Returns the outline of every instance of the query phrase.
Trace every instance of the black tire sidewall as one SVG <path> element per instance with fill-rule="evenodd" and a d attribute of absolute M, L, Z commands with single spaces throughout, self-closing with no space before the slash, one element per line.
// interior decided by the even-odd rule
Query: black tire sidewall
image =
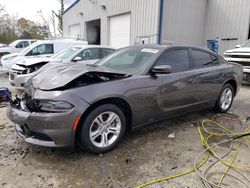
<path fill-rule="evenodd" d="M 122 138 L 124 136 L 126 128 L 126 119 L 124 114 L 122 110 L 117 106 L 113 104 L 105 104 L 97 107 L 89 113 L 82 125 L 80 132 L 79 144 L 82 149 L 95 154 L 105 153 L 115 148 Z M 121 121 L 121 130 L 119 135 L 115 142 L 111 144 L 111 145 L 104 148 L 101 148 L 94 145 L 91 141 L 89 135 L 89 130 L 92 123 L 97 116 L 106 111 L 110 111 L 116 113 L 119 117 Z"/>
<path fill-rule="evenodd" d="M 218 112 L 225 113 L 230 109 L 233 103 L 234 98 L 235 94 L 234 88 L 229 84 L 225 84 L 221 90 L 221 91 L 217 100 L 216 105 L 216 109 Z M 229 108 L 225 110 L 221 108 L 221 103 L 220 105 L 221 97 L 222 95 L 225 90 L 226 89 L 230 89 L 232 91 L 232 95 L 233 95 L 232 101 L 229 107 L 227 107 Z"/>

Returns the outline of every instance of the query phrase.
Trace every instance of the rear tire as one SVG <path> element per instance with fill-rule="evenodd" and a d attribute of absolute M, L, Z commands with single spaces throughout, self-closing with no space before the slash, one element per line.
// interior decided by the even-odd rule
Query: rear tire
<path fill-rule="evenodd" d="M 225 84 L 222 89 L 217 100 L 215 107 L 216 111 L 222 113 L 226 113 L 231 107 L 234 99 L 235 93 L 234 88 L 229 84 Z"/>
<path fill-rule="evenodd" d="M 125 133 L 126 127 L 126 119 L 122 110 L 118 106 L 111 104 L 105 104 L 100 106 L 99 106 L 89 113 L 81 127 L 80 134 L 79 142 L 80 148 L 89 152 L 96 154 L 104 153 L 109 151 L 115 148 L 123 137 Z"/>

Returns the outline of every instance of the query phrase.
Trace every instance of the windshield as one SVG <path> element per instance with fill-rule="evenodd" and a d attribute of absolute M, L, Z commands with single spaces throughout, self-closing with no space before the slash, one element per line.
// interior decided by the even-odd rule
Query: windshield
<path fill-rule="evenodd" d="M 16 46 L 16 44 L 20 41 L 13 41 L 13 42 L 8 45 L 10 46 Z"/>
<path fill-rule="evenodd" d="M 82 48 L 79 47 L 75 47 L 71 48 L 65 49 L 57 53 L 50 58 L 66 59 L 67 59 L 73 55 Z"/>
<path fill-rule="evenodd" d="M 242 47 L 248 47 L 249 49 L 250 45 L 250 40 L 248 40 L 245 44 L 244 43 Z"/>
<path fill-rule="evenodd" d="M 160 50 L 149 48 L 126 48 L 117 52 L 98 62 L 95 64 L 97 65 L 109 68 L 116 70 L 120 72 L 123 72 L 127 74 L 138 74 L 142 72 L 145 68 L 147 65 L 148 60 L 154 56 Z"/>

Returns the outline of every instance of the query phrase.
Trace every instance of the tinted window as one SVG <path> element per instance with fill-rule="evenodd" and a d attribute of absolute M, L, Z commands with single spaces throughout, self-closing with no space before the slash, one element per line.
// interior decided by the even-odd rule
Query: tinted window
<path fill-rule="evenodd" d="M 23 41 L 23 47 L 25 47 L 29 46 L 29 42 L 27 41 Z"/>
<path fill-rule="evenodd" d="M 102 51 L 102 58 L 114 52 L 116 50 L 105 48 L 103 48 Z"/>
<path fill-rule="evenodd" d="M 207 67 L 213 65 L 213 64 L 210 54 L 208 54 L 208 53 L 196 50 L 192 50 L 192 54 L 193 66 L 194 68 L 198 68 Z"/>
<path fill-rule="evenodd" d="M 32 49 L 28 54 L 29 55 L 36 55 L 49 54 L 53 54 L 53 44 L 42 44 Z"/>
<path fill-rule="evenodd" d="M 179 72 L 189 70 L 189 57 L 188 50 L 184 50 L 184 49 L 182 50 L 173 50 L 164 52 L 159 58 L 156 63 L 156 65 L 169 65 L 172 67 L 172 71 L 175 72 Z"/>
<path fill-rule="evenodd" d="M 14 47 L 19 48 L 23 48 L 23 42 L 20 42 Z"/>
<path fill-rule="evenodd" d="M 16 46 L 16 48 L 24 48 L 28 46 L 29 46 L 29 42 L 27 41 L 23 41 L 19 42 Z"/>
<path fill-rule="evenodd" d="M 89 60 L 100 59 L 101 57 L 101 52 L 100 54 L 101 50 L 98 48 L 94 48 L 90 49 L 84 50 L 77 55 L 77 57 L 81 57 L 82 60 Z"/>

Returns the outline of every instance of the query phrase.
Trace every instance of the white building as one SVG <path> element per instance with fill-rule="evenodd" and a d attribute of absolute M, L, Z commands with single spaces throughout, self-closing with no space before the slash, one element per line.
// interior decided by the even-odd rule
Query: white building
<path fill-rule="evenodd" d="M 165 43 L 172 40 L 175 44 L 180 44 L 202 46 L 206 46 L 207 40 L 219 38 L 220 50 L 220 54 L 227 49 L 232 48 L 237 44 L 241 44 L 250 38 L 250 0 L 76 0 L 77 1 L 63 13 L 63 33 L 64 37 L 77 37 L 87 39 L 92 44 L 110 45 L 116 47 L 121 47 L 134 44 L 143 43 Z"/>

